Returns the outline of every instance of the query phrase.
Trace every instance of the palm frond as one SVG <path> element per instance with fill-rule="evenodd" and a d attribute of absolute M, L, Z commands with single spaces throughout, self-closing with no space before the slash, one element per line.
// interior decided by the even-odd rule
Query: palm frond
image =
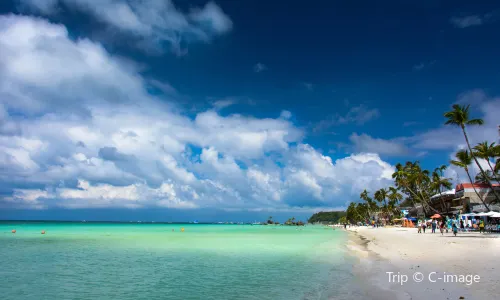
<path fill-rule="evenodd" d="M 464 123 L 467 125 L 482 125 L 484 124 L 484 120 L 480 119 L 471 119 L 473 120 L 469 120 Z"/>

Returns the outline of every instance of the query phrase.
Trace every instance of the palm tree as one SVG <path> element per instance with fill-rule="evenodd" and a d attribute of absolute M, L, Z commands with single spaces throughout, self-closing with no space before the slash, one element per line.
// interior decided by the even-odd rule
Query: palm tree
<path fill-rule="evenodd" d="M 445 125 L 455 125 L 461 128 L 465 138 L 467 145 L 472 157 L 476 164 L 479 168 L 484 177 L 486 177 L 487 182 L 497 201 L 500 202 L 500 196 L 496 192 L 493 187 L 490 180 L 487 177 L 482 167 L 479 163 L 472 149 L 465 129 L 466 125 L 483 125 L 484 121 L 481 119 L 469 119 L 469 111 L 470 105 L 462 106 L 455 104 L 452 111 L 444 113 L 444 117 L 448 119 L 445 123 Z"/>
<path fill-rule="evenodd" d="M 389 190 L 390 194 L 388 194 L 388 198 L 396 203 L 403 199 L 403 195 L 395 188 L 393 187 L 389 187 Z"/>
<path fill-rule="evenodd" d="M 483 200 L 481 196 L 477 191 L 475 187 L 469 172 L 468 166 L 472 163 L 472 158 L 469 154 L 467 150 L 461 150 L 457 152 L 455 156 L 457 160 L 452 160 L 449 162 L 453 165 L 463 168 L 467 174 L 475 192 L 487 210 L 488 211 L 490 211 L 489 207 L 486 204 Z"/>
<path fill-rule="evenodd" d="M 495 142 L 494 142 L 490 144 L 489 145 L 487 141 L 480 143 L 474 147 L 475 153 L 474 151 L 474 155 L 487 161 L 488 164 L 495 180 L 500 183 L 500 179 L 495 176 L 495 172 L 493 166 L 491 165 L 490 158 L 495 158 L 495 157 L 497 153 L 497 147 L 495 146 Z"/>
<path fill-rule="evenodd" d="M 443 177 L 444 173 L 444 170 L 446 170 L 446 165 L 442 165 L 434 170 L 432 174 L 432 181 L 431 185 L 432 189 L 440 194 L 440 199 L 442 210 L 443 211 L 445 211 L 445 207 L 444 201 L 442 198 L 442 188 L 449 189 L 451 189 L 452 185 L 451 180 L 450 178 L 445 178 Z M 446 207 L 446 211 L 448 214 L 448 210 Z"/>
<path fill-rule="evenodd" d="M 400 178 L 400 183 L 403 184 L 403 191 L 410 194 L 410 199 L 420 202 L 425 215 L 428 215 L 428 210 L 432 210 L 435 212 L 439 212 L 429 204 L 430 197 L 432 192 L 430 185 L 431 181 L 428 170 L 422 170 L 418 161 L 413 162 L 407 162 L 403 168 L 402 174 L 403 178 Z M 401 170 L 397 169 L 396 173 L 392 175 L 395 177 L 400 176 Z M 398 182 L 395 183 L 398 185 Z"/>
<path fill-rule="evenodd" d="M 476 183 L 481 183 L 486 184 L 487 182 L 487 181 L 486 177 L 482 176 L 484 175 L 480 173 L 476 175 L 475 180 Z M 492 172 L 488 170 L 487 169 L 486 174 L 487 178 L 491 180 L 495 177 L 494 176 Z"/>
<path fill-rule="evenodd" d="M 396 210 L 396 212 L 399 211 L 396 206 L 403 198 L 403 196 L 397 189 L 393 187 L 389 187 L 389 191 L 390 193 L 388 195 L 389 202 L 388 207 L 389 205 L 389 210 L 391 213 L 390 217 L 392 217 L 392 215 Z"/>
<path fill-rule="evenodd" d="M 370 219 L 371 215 L 371 213 L 378 210 L 378 207 L 376 203 L 369 195 L 368 191 L 366 189 L 360 194 L 360 198 L 365 201 L 367 205 L 366 210 L 368 219 Z"/>
<path fill-rule="evenodd" d="M 418 200 L 418 195 L 410 188 L 410 184 L 408 179 L 409 175 L 409 173 L 407 170 L 408 162 L 406 166 L 404 166 L 400 163 L 399 162 L 396 166 L 396 170 L 393 174 L 392 177 L 395 181 L 396 187 L 400 188 L 405 194 L 410 194 L 409 198 L 414 208 L 416 209 L 416 205 L 415 200 Z"/>
<path fill-rule="evenodd" d="M 374 197 L 378 202 L 382 204 L 383 203 L 382 211 L 385 216 L 387 217 L 388 213 L 387 199 L 388 194 L 387 190 L 382 188 L 374 193 Z"/>

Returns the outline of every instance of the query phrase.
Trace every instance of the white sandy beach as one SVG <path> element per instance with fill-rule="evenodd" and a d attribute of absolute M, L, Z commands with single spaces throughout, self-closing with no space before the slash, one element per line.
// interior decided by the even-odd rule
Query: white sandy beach
<path fill-rule="evenodd" d="M 394 299 L 462 299 L 498 299 L 500 295 L 500 267 L 498 263 L 500 246 L 500 234 L 459 233 L 455 238 L 451 232 L 442 236 L 439 232 L 432 234 L 429 230 L 424 234 L 418 234 L 416 228 L 386 228 L 352 227 L 347 229 L 353 233 L 349 247 L 352 253 L 359 257 L 359 273 L 370 281 L 374 285 L 395 292 Z M 392 277 L 386 272 L 393 272 Z"/>

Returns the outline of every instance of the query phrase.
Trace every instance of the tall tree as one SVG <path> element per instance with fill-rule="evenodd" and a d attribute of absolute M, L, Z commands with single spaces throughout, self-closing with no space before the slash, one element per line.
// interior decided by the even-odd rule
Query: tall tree
<path fill-rule="evenodd" d="M 401 191 L 407 195 L 412 204 L 415 209 L 417 208 L 416 203 L 416 201 L 420 201 L 418 200 L 418 196 L 412 189 L 409 179 L 410 174 L 408 170 L 408 163 L 404 166 L 400 163 L 399 162 L 396 166 L 396 170 L 393 174 L 392 177 L 395 181 L 395 183 L 396 187 L 400 189 Z M 422 209 L 424 209 L 424 213 L 426 213 L 425 208 Z"/>
<path fill-rule="evenodd" d="M 376 203 L 369 195 L 368 191 L 366 189 L 360 194 L 360 198 L 366 202 L 367 206 L 367 213 L 368 219 L 370 219 L 372 214 L 373 213 L 379 209 L 378 205 Z"/>
<path fill-rule="evenodd" d="M 468 136 L 466 132 L 466 126 L 473 125 L 483 125 L 484 121 L 481 119 L 469 119 L 469 111 L 470 105 L 462 106 L 454 104 L 451 111 L 444 113 L 444 117 L 447 117 L 446 125 L 452 125 L 459 126 L 462 130 L 467 145 L 473 159 L 483 175 L 486 179 L 489 186 L 495 197 L 497 202 L 500 202 L 500 197 L 495 190 L 492 185 L 485 172 L 475 156 L 470 144 Z"/>
<path fill-rule="evenodd" d="M 374 194 L 374 199 L 378 201 L 381 205 L 382 203 L 382 212 L 385 217 L 389 216 L 388 215 L 387 196 L 388 195 L 387 190 L 382 188 L 383 189 L 377 190 Z"/>
<path fill-rule="evenodd" d="M 450 178 L 444 178 L 444 170 L 446 170 L 446 165 L 442 165 L 434 170 L 432 174 L 432 178 L 431 187 L 435 192 L 439 193 L 440 197 L 440 204 L 441 202 L 442 211 L 448 213 L 448 209 L 444 202 L 442 195 L 442 188 L 449 189 L 451 189 L 452 185 L 451 180 Z"/>
<path fill-rule="evenodd" d="M 486 140 L 485 142 L 480 143 L 475 146 L 474 149 L 475 150 L 474 155 L 485 160 L 488 164 L 492 173 L 492 177 L 499 183 L 500 183 L 500 179 L 496 176 L 495 171 L 489 159 L 493 159 L 497 156 L 498 148 L 499 147 L 495 146 L 495 142 L 489 144 Z"/>
<path fill-rule="evenodd" d="M 491 171 L 487 170 L 486 173 L 486 177 L 484 177 L 482 173 L 478 173 L 475 178 L 475 182 L 478 183 L 488 184 L 487 183 L 487 177 L 490 180 L 495 180 L 494 176 L 495 176 Z"/>
<path fill-rule="evenodd" d="M 456 153 L 455 158 L 456 156 L 456 160 L 452 160 L 449 162 L 453 165 L 463 168 L 467 174 L 475 192 L 488 211 L 490 211 L 489 206 L 485 203 L 483 199 L 476 189 L 474 185 L 474 183 L 470 175 L 468 167 L 472 162 L 472 158 L 470 154 L 469 154 L 467 150 L 461 150 Z"/>
<path fill-rule="evenodd" d="M 389 199 L 388 208 L 390 212 L 390 217 L 392 220 L 392 215 L 395 213 L 399 213 L 399 211 L 397 208 L 397 204 L 403 199 L 403 195 L 395 188 L 393 187 L 389 187 L 389 191 L 388 198 Z"/>

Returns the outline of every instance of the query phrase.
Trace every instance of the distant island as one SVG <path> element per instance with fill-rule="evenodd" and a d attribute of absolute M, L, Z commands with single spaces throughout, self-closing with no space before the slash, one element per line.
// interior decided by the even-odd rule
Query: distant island
<path fill-rule="evenodd" d="M 295 217 L 290 218 L 285 222 L 282 224 L 276 221 L 273 221 L 273 217 L 269 215 L 268 220 L 262 225 L 277 225 L 296 226 L 304 226 L 305 224 L 304 222 L 300 221 L 295 222 Z"/>
<path fill-rule="evenodd" d="M 328 212 L 319 212 L 314 214 L 308 219 L 308 223 L 330 223 L 334 224 L 338 223 L 341 218 L 346 216 L 346 212 L 344 211 L 332 211 Z"/>

